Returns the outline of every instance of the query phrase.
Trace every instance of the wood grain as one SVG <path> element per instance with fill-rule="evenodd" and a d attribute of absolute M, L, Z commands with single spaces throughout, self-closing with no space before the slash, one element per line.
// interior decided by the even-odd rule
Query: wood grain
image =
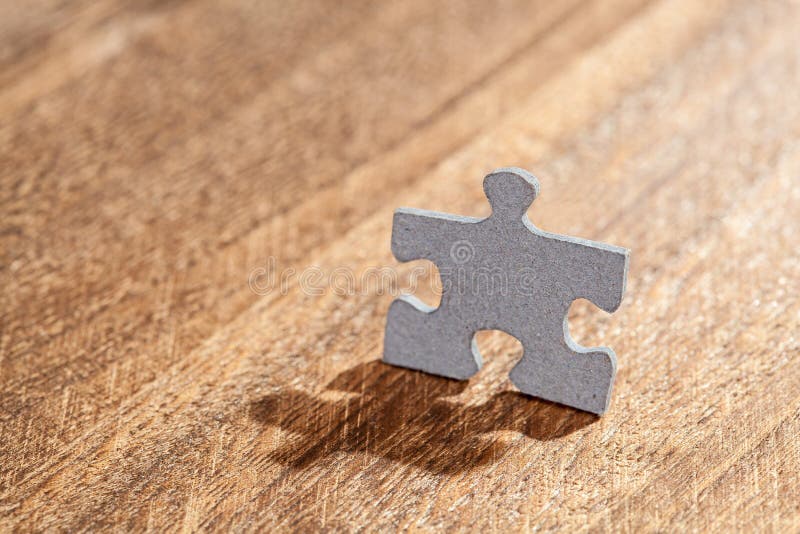
<path fill-rule="evenodd" d="M 42 0 L 27 7 L 0 5 L 0 530 L 648 530 L 800 530 L 800 374 L 800 99 L 800 3 L 787 1 L 645 0 L 474 3 L 274 2 L 61 2 Z M 606 241 L 633 249 L 628 291 L 622 308 L 610 317 L 579 301 L 570 311 L 570 330 L 584 345 L 609 344 L 620 359 L 610 411 L 601 418 L 519 395 L 506 378 L 521 352 L 518 341 L 495 331 L 479 335 L 487 365 L 474 379 L 462 384 L 379 363 L 386 310 L 393 297 L 364 282 L 343 295 L 327 287 L 317 296 L 295 275 L 283 290 L 254 291 L 251 276 L 274 260 L 276 269 L 364 272 L 390 266 L 405 282 L 416 265 L 397 265 L 388 249 L 393 208 L 403 205 L 478 216 L 489 213 L 480 182 L 486 171 L 509 164 L 528 168 L 539 177 L 543 189 L 529 216 L 546 230 Z"/>

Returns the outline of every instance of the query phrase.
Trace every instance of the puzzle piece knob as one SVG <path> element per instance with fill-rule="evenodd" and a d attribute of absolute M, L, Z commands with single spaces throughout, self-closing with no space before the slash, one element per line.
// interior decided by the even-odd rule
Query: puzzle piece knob
<path fill-rule="evenodd" d="M 498 169 L 487 175 L 484 180 L 484 190 L 492 209 L 492 216 L 507 219 L 515 218 L 519 219 L 523 217 L 532 203 L 539 194 L 539 184 L 537 179 L 531 174 L 520 168 L 511 167 Z"/>

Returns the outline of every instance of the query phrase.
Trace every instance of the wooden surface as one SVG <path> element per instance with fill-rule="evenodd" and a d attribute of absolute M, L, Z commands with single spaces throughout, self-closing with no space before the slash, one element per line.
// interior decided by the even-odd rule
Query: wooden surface
<path fill-rule="evenodd" d="M 800 530 L 800 97 L 800 4 L 792 1 L 663 0 L 505 1 L 490 9 L 481 2 L 218 2 L 8 1 L 0 2 L 0 373 L 0 530 L 415 530 Z M 405 277 L 418 263 L 399 266 L 388 250 L 392 210 L 401 205 L 479 216 L 489 213 L 480 182 L 487 170 L 508 165 L 524 166 L 539 176 L 543 191 L 529 215 L 541 228 L 632 248 L 628 290 L 622 308 L 611 317 L 581 301 L 570 310 L 570 331 L 584 345 L 607 344 L 618 353 L 619 370 L 609 412 L 602 419 L 516 394 L 505 376 L 521 355 L 518 342 L 500 333 L 480 334 L 486 367 L 466 384 L 381 365 L 382 328 L 392 296 L 362 284 L 346 294 L 309 294 L 295 276 L 282 291 L 253 290 L 253 275 L 275 258 L 277 270 L 395 268 Z"/>

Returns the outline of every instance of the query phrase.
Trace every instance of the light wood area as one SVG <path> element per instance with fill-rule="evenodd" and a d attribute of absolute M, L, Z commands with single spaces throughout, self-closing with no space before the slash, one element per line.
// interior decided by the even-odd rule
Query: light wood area
<path fill-rule="evenodd" d="M 643 0 L 327 2 L 56 0 L 2 1 L 0 13 L 0 530 L 474 531 L 798 531 L 800 523 L 800 2 L 788 0 Z M 528 215 L 544 230 L 607 242 L 632 249 L 627 292 L 621 308 L 611 316 L 582 301 L 570 309 L 570 331 L 581 344 L 613 346 L 619 367 L 609 412 L 601 418 L 518 394 L 506 376 L 522 353 L 519 342 L 497 331 L 479 334 L 486 366 L 468 382 L 457 382 L 380 364 L 385 313 L 394 296 L 365 281 L 365 273 L 388 267 L 402 286 L 422 263 L 398 264 L 389 249 L 393 210 L 401 205 L 482 217 L 490 212 L 480 184 L 487 171 L 513 164 L 536 174 L 543 190 Z M 333 272 L 351 272 L 357 285 L 344 292 L 301 276 L 312 268 L 327 280 Z M 434 303 L 435 272 L 419 288 Z M 288 279 L 269 286 L 268 270 Z"/>

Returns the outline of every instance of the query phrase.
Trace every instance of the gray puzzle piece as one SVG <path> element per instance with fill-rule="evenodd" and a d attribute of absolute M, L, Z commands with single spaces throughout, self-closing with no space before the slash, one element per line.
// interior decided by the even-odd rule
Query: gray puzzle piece
<path fill-rule="evenodd" d="M 484 189 L 492 208 L 491 217 L 480 219 L 407 208 L 397 209 L 393 220 L 392 252 L 400 262 L 427 258 L 439 267 L 443 290 L 440 306 L 435 309 L 408 295 L 396 299 L 389 308 L 385 335 L 384 362 L 456 379 L 467 379 L 478 371 L 483 363 L 473 337 L 478 330 L 501 330 L 517 338 L 524 347 L 524 355 L 510 373 L 510 379 L 522 392 L 600 415 L 607 409 L 616 368 L 616 356 L 610 348 L 582 348 L 569 335 L 566 318 L 569 306 L 577 298 L 585 298 L 609 313 L 619 308 L 625 288 L 629 250 L 586 240 L 547 233 L 535 228 L 525 213 L 539 193 L 538 180 L 520 168 L 503 168 L 485 176 Z"/>

